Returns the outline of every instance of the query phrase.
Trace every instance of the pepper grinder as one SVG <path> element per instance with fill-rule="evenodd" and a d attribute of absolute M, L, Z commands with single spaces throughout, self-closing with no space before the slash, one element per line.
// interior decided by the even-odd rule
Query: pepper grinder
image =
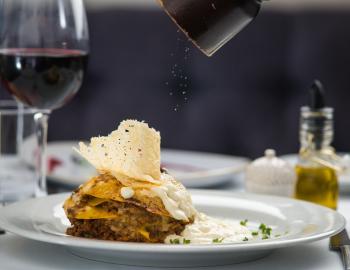
<path fill-rule="evenodd" d="M 260 11 L 262 0 L 242 0 L 238 1 L 218 0 L 158 0 L 160 4 L 175 23 L 196 46 L 204 53 L 208 56 L 211 56 L 225 44 L 242 30 L 252 21 L 253 21 Z"/>

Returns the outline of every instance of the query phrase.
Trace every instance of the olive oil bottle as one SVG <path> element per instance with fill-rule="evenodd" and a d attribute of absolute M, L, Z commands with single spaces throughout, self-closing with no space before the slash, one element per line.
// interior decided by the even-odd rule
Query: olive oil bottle
<path fill-rule="evenodd" d="M 295 189 L 295 198 L 310 201 L 333 209 L 337 208 L 338 197 L 339 193 L 338 180 L 337 172 L 339 168 L 337 164 L 338 158 L 334 150 L 331 146 L 334 134 L 333 125 L 333 109 L 325 107 L 323 89 L 322 84 L 316 80 L 311 89 L 311 98 L 309 106 L 301 108 L 300 135 L 300 139 L 301 147 L 299 155 L 299 160 L 296 166 L 296 171 L 297 179 Z"/>

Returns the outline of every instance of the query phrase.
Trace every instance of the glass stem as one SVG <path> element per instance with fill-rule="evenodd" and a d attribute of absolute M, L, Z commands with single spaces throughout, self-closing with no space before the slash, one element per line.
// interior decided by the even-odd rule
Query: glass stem
<path fill-rule="evenodd" d="M 47 168 L 47 160 L 46 156 L 47 140 L 48 126 L 49 112 L 37 112 L 34 116 L 36 135 L 38 144 L 37 161 L 37 183 L 35 192 L 35 196 L 38 197 L 46 196 L 47 194 L 46 174 Z"/>

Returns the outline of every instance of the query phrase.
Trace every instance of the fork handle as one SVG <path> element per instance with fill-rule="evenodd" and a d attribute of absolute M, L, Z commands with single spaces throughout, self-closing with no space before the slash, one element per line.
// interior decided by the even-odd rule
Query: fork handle
<path fill-rule="evenodd" d="M 343 259 L 343 263 L 344 263 L 345 270 L 350 270 L 350 245 L 346 245 L 341 247 L 341 251 Z"/>

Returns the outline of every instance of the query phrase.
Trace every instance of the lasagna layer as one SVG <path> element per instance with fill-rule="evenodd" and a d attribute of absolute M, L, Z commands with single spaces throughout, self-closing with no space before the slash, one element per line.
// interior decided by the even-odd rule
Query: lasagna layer
<path fill-rule="evenodd" d="M 90 219 L 88 215 L 83 219 L 69 218 L 72 225 L 71 227 L 67 229 L 67 234 L 73 236 L 98 239 L 103 240 L 108 240 L 134 242 L 163 243 L 167 236 L 173 234 L 180 234 L 188 223 L 187 222 L 179 221 L 171 217 L 158 215 L 150 212 L 139 206 L 134 205 L 134 204 L 111 201 L 107 201 L 90 208 L 95 210 L 99 213 L 105 213 L 108 218 Z M 74 207 L 70 210 L 74 212 Z"/>

